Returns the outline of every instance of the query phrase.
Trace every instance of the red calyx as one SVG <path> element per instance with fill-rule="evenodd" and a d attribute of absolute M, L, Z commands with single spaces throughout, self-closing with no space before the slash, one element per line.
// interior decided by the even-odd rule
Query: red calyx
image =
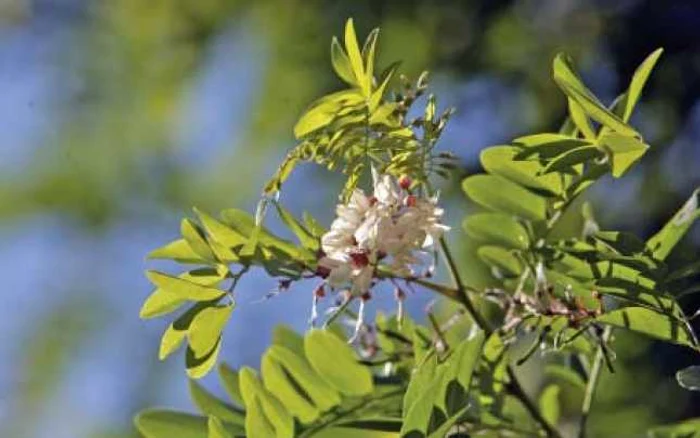
<path fill-rule="evenodd" d="M 417 202 L 417 198 L 413 195 L 409 195 L 405 200 L 405 205 L 409 207 L 413 207 L 415 206 Z"/>
<path fill-rule="evenodd" d="M 353 252 L 350 255 L 352 262 L 355 267 L 363 267 L 368 265 L 369 263 L 369 258 L 367 253 L 364 249 L 359 251 Z"/>

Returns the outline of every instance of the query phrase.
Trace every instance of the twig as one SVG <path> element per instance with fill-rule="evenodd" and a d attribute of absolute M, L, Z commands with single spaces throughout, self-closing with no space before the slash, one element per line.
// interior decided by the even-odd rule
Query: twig
<path fill-rule="evenodd" d="M 587 422 L 590 412 L 600 376 L 605 358 L 604 344 L 609 340 L 612 332 L 612 326 L 607 326 L 604 330 L 599 347 L 598 347 L 587 383 L 582 408 L 582 412 L 579 423 L 579 429 L 578 438 L 586 438 Z"/>
<path fill-rule="evenodd" d="M 441 237 L 440 242 L 441 248 L 446 261 L 454 283 L 458 293 L 457 296 L 468 312 L 474 321 L 484 332 L 488 336 L 494 332 L 490 325 L 476 309 L 471 301 L 466 288 L 457 269 L 456 265 L 445 240 Z M 561 438 L 561 434 L 543 417 L 538 408 L 530 399 L 520 384 L 510 363 L 507 367 L 507 372 L 510 382 L 506 387 L 512 395 L 520 401 L 532 417 L 546 433 L 549 438 Z"/>

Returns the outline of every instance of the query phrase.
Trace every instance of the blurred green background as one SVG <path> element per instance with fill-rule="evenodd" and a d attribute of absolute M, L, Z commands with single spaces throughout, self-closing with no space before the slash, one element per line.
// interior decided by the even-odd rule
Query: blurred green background
<path fill-rule="evenodd" d="M 213 212 L 232 206 L 254 208 L 260 189 L 293 141 L 290 127 L 311 99 L 341 86 L 330 69 L 329 42 L 352 15 L 361 35 L 380 25 L 380 57 L 384 65 L 401 58 L 402 72 L 413 78 L 428 68 L 441 106 L 457 110 L 440 146 L 460 156 L 463 175 L 478 172 L 478 151 L 521 134 L 556 129 L 563 118 L 565 101 L 550 79 L 550 61 L 559 50 L 572 54 L 589 86 L 608 102 L 623 89 L 637 64 L 657 46 L 666 49 L 633 121 L 653 149 L 623 181 L 606 180 L 589 193 L 602 226 L 651 235 L 700 183 L 700 1 L 621 0 L 463 1 L 179 0 L 0 0 L 0 263 L 3 315 L 0 319 L 0 437 L 100 438 L 137 436 L 130 423 L 135 411 L 155 403 L 190 410 L 182 358 L 159 363 L 155 352 L 166 321 L 139 321 L 138 310 L 150 287 L 143 275 L 145 253 L 177 236 L 179 219 L 194 206 Z M 642 436 L 647 425 L 700 415 L 700 399 L 676 387 L 673 372 L 700 359 L 679 348 L 656 345 L 643 339 L 620 336 L 617 343 L 618 374 L 605 375 L 592 417 L 592 431 L 599 437 Z M 259 300 L 275 286 L 261 275 L 241 284 L 238 309 L 226 331 L 222 357 L 233 365 L 256 365 L 276 323 L 306 328 L 311 292 L 297 288 L 263 303 Z M 340 179 L 311 166 L 302 166 L 285 188 L 282 200 L 296 212 L 307 209 L 329 224 Z M 455 178 L 443 187 L 450 209 L 451 241 L 463 247 L 465 272 L 475 286 L 488 283 L 487 273 L 472 256 L 458 224 L 468 207 Z M 699 257 L 700 233 L 697 227 L 675 255 L 676 262 Z M 580 404 L 580 394 L 564 392 L 564 416 L 573 414 Z M 420 319 L 429 296 L 411 296 L 411 312 Z M 526 369 L 529 389 L 536 391 L 539 382 L 535 363 Z M 204 384 L 218 393 L 216 377 L 207 377 Z M 699 306 L 697 301 L 682 303 L 689 313 Z M 391 300 L 378 299 L 374 307 L 389 307 Z"/>

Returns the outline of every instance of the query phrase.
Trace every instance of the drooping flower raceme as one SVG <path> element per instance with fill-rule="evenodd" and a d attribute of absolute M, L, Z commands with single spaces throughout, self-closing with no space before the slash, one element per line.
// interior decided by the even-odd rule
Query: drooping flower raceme
<path fill-rule="evenodd" d="M 412 193 L 409 180 L 403 177 L 398 181 L 388 175 L 379 175 L 373 168 L 373 195 L 369 196 L 359 189 L 354 190 L 347 203 L 338 205 L 336 210 L 337 216 L 330 229 L 322 238 L 322 254 L 318 263 L 318 271 L 331 288 L 349 290 L 349 297 L 361 297 L 361 306 L 369 297 L 370 290 L 377 278 L 377 268 L 381 263 L 396 277 L 419 277 L 418 269 L 425 269 L 426 260 L 432 260 L 432 248 L 443 233 L 450 228 L 441 223 L 444 211 L 437 205 L 438 197 L 423 198 Z"/>

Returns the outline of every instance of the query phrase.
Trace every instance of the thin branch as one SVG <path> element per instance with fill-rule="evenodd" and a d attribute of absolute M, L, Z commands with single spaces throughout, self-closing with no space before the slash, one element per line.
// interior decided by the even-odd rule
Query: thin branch
<path fill-rule="evenodd" d="M 604 330 L 601 341 L 596 353 L 587 384 L 582 407 L 582 412 L 579 423 L 579 429 L 578 438 L 585 438 L 587 430 L 587 422 L 590 412 L 602 369 L 603 363 L 605 360 L 604 344 L 609 340 L 612 332 L 612 326 L 607 326 Z"/>
<path fill-rule="evenodd" d="M 447 263 L 451 275 L 457 291 L 457 296 L 459 300 L 464 306 L 474 321 L 484 332 L 487 336 L 493 333 L 493 330 L 488 322 L 476 309 L 469 296 L 467 288 L 462 280 L 453 257 L 445 240 L 441 237 L 440 242 L 443 255 Z M 534 419 L 546 433 L 549 438 L 561 438 L 561 434 L 543 417 L 538 408 L 530 399 L 520 384 L 511 365 L 509 363 L 507 367 L 507 372 L 510 382 L 506 387 L 512 395 L 519 400 Z"/>

